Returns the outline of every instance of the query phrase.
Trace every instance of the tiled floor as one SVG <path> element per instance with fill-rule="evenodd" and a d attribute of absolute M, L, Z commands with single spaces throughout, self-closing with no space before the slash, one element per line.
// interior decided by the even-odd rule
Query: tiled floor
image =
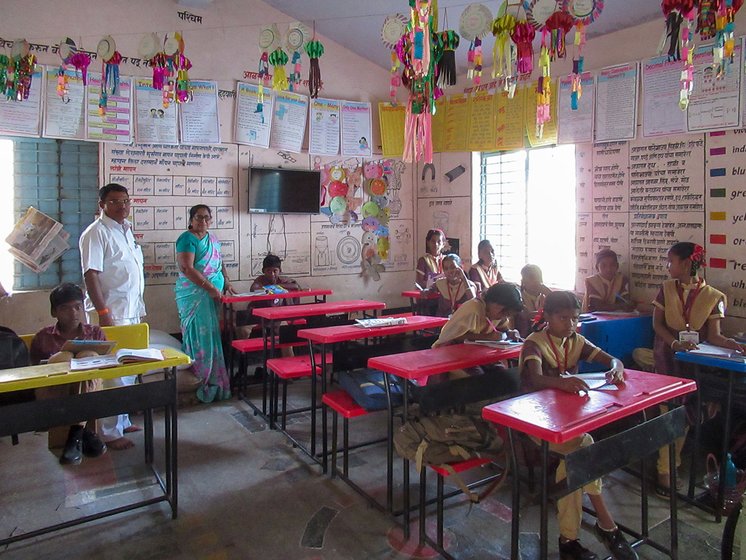
<path fill-rule="evenodd" d="M 396 559 L 414 556 L 401 553 L 400 531 L 391 518 L 372 508 L 343 482 L 321 475 L 320 468 L 291 446 L 283 435 L 272 430 L 243 403 L 237 400 L 182 409 L 179 415 L 179 518 L 172 521 L 167 505 L 152 506 L 8 546 L 0 552 L 1 560 L 62 558 L 145 559 Z M 0 439 L 0 535 L 15 534 L 115 505 L 134 496 L 153 495 L 152 481 L 142 465 L 142 434 L 135 435 L 137 446 L 132 450 L 112 452 L 74 467 L 61 467 L 46 447 L 46 434 L 24 434 L 20 446 L 12 447 L 8 438 Z M 482 503 L 470 507 L 463 500 L 446 510 L 446 535 L 449 551 L 459 559 L 508 558 L 511 512 L 509 491 L 506 486 Z M 722 527 L 702 512 L 686 505 L 680 509 L 681 559 L 718 559 Z M 639 485 L 633 477 L 620 472 L 605 478 L 605 489 L 612 511 L 623 523 L 639 527 Z M 382 500 L 385 492 L 385 447 L 381 444 L 351 453 L 351 477 Z M 534 559 L 538 544 L 538 507 L 525 500 L 521 508 L 521 557 Z M 668 532 L 668 503 L 654 496 L 650 497 L 650 517 L 653 533 L 666 543 Z M 371 434 L 381 434 L 385 424 L 382 413 L 351 421 L 351 437 L 357 441 Z M 307 418 L 299 417 L 288 428 L 302 438 L 307 434 Z M 581 538 L 586 545 L 602 555 L 603 548 L 587 529 Z M 648 546 L 639 549 L 641 558 L 663 558 Z M 550 558 L 558 558 L 555 536 L 549 544 Z M 434 557 L 431 550 L 415 551 L 414 557 Z M 291 388 L 291 394 L 308 390 L 300 382 Z M 156 427 L 156 450 L 161 445 L 160 421 Z M 413 504 L 416 499 L 416 476 L 412 474 Z M 550 535 L 556 535 L 556 524 L 550 516 Z"/>

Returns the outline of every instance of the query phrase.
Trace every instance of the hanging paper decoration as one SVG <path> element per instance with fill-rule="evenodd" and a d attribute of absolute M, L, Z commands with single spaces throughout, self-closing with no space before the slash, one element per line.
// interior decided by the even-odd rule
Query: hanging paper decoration
<path fill-rule="evenodd" d="M 510 98 L 513 97 L 516 85 L 516 81 L 514 75 L 514 69 L 517 59 L 517 52 L 515 44 L 511 41 L 511 35 L 515 28 L 517 21 L 513 15 L 507 12 L 507 2 L 503 5 L 505 8 L 505 12 L 494 20 L 492 26 L 492 33 L 495 38 L 493 50 L 493 63 L 492 78 L 503 78 L 503 88 L 507 91 Z"/>
<path fill-rule="evenodd" d="M 684 60 L 684 65 L 680 80 L 681 84 L 679 107 L 683 110 L 687 109 L 689 102 L 689 96 L 693 87 L 693 48 L 691 44 L 692 26 L 695 14 L 695 0 L 663 0 L 662 5 L 663 14 L 666 18 L 666 33 L 663 38 L 661 45 L 665 45 L 665 40 L 669 40 L 668 58 L 672 61 Z M 682 43 L 679 44 L 679 37 Z"/>
<path fill-rule="evenodd" d="M 442 53 L 438 62 L 437 67 L 438 84 L 442 87 L 451 86 L 457 84 L 457 73 L 455 51 L 458 47 L 461 39 L 455 30 L 446 30 L 439 33 L 439 43 L 442 47 Z"/>
<path fill-rule="evenodd" d="M 7 100 L 20 101 L 27 100 L 30 93 L 31 86 L 34 68 L 36 63 L 36 56 L 30 53 L 30 44 L 23 38 L 14 40 L 7 66 L 4 92 Z"/>
<path fill-rule="evenodd" d="M 535 37 L 535 30 L 526 20 L 517 22 L 511 34 L 511 38 L 515 44 L 517 49 L 517 60 L 516 67 L 519 79 L 529 79 L 533 71 L 533 41 Z"/>
<path fill-rule="evenodd" d="M 483 60 L 482 51 L 482 38 L 491 31 L 493 18 L 489 8 L 481 4 L 470 4 L 463 10 L 459 23 L 459 31 L 462 38 L 471 41 L 467 55 L 468 68 L 467 69 L 467 79 L 473 79 L 474 83 L 478 85 L 481 81 L 482 65 Z"/>
<path fill-rule="evenodd" d="M 288 56 L 282 48 L 277 48 L 268 57 L 269 64 L 273 67 L 273 78 L 272 83 L 274 91 L 284 91 L 288 89 L 288 82 L 285 67 L 289 60 Z"/>
<path fill-rule="evenodd" d="M 258 100 L 255 113 L 263 113 L 264 87 L 268 85 L 269 77 L 269 52 L 280 46 L 280 38 L 279 31 L 275 23 L 263 27 L 260 31 L 258 43 L 261 53 L 258 65 L 258 73 L 260 81 L 258 85 Z"/>
<path fill-rule="evenodd" d="M 116 44 L 114 40 L 111 36 L 106 36 L 98 42 L 97 51 L 97 55 L 102 61 L 102 74 L 98 106 L 100 115 L 105 115 L 108 102 L 108 95 L 117 95 L 119 90 L 119 65 L 122 59 L 121 55 L 116 49 Z"/>
<path fill-rule="evenodd" d="M 735 36 L 735 15 L 742 5 L 744 0 L 719 0 L 715 23 L 715 46 L 713 50 L 713 65 L 716 71 L 716 75 L 718 79 L 722 79 L 727 73 L 729 69 L 729 65 L 734 62 Z"/>
<path fill-rule="evenodd" d="M 549 49 L 542 38 L 542 42 L 538 64 L 541 74 L 537 81 L 536 94 L 536 137 L 540 140 L 543 136 L 544 125 L 551 120 L 551 79 L 550 60 Z"/>
<path fill-rule="evenodd" d="M 311 98 L 317 98 L 322 85 L 320 68 L 319 63 L 319 59 L 324 53 L 324 45 L 319 41 L 315 39 L 306 43 L 305 50 L 310 59 L 309 78 L 309 91 Z"/>
<path fill-rule="evenodd" d="M 574 40 L 575 52 L 573 58 L 572 80 L 571 93 L 571 110 L 578 110 L 578 104 L 582 94 L 582 83 L 581 76 L 584 70 L 584 58 L 582 54 L 582 50 L 586 42 L 585 29 L 585 25 L 580 21 L 576 21 L 576 30 Z"/>
<path fill-rule="evenodd" d="M 585 27 L 594 22 L 600 15 L 604 7 L 604 0 L 563 0 L 561 9 L 572 16 L 576 23 L 582 23 Z"/>
<path fill-rule="evenodd" d="M 556 11 L 547 19 L 542 31 L 542 35 L 549 34 L 549 52 L 550 60 L 561 59 L 565 58 L 566 54 L 566 36 L 574 25 L 574 21 L 571 15 L 563 11 Z"/>
<path fill-rule="evenodd" d="M 301 22 L 296 22 L 289 25 L 285 42 L 289 52 L 292 52 L 291 59 L 292 71 L 288 78 L 288 87 L 290 91 L 295 91 L 300 85 L 302 79 L 301 70 L 301 58 L 303 49 L 306 43 L 310 38 L 310 30 Z"/>
<path fill-rule="evenodd" d="M 526 18 L 529 24 L 538 30 L 543 28 L 549 17 L 558 10 L 558 0 L 523 0 L 523 7 L 526 14 Z M 580 0 L 586 2 L 593 0 Z"/>
<path fill-rule="evenodd" d="M 387 16 L 381 29 L 381 38 L 385 47 L 391 51 L 390 86 L 389 92 L 391 105 L 396 105 L 396 95 L 398 87 L 401 85 L 401 78 L 399 74 L 400 65 L 400 61 L 396 53 L 396 46 L 402 36 L 406 31 L 407 18 L 403 15 L 399 13 Z"/>
<path fill-rule="evenodd" d="M 718 0 L 699 0 L 698 12 L 695 32 L 699 34 L 701 40 L 706 41 L 715 37 L 716 31 L 716 12 L 718 3 Z"/>

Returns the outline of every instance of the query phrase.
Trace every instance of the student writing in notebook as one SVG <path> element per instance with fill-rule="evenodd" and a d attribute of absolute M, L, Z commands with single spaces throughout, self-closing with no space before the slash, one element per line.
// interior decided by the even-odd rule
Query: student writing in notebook
<path fill-rule="evenodd" d="M 551 293 L 551 290 L 543 284 L 543 275 L 539 266 L 532 264 L 527 264 L 521 270 L 521 292 L 524 305 L 524 309 L 516 318 L 516 327 L 523 337 L 528 336 L 531 331 L 531 326 L 539 310 L 543 308 L 545 298 Z"/>
<path fill-rule="evenodd" d="M 721 320 L 725 317 L 726 299 L 724 294 L 706 283 L 698 273 L 705 263 L 705 252 L 702 246 L 689 242 L 679 242 L 670 248 L 667 258 L 667 265 L 670 278 L 663 283 L 654 301 L 653 327 L 655 332 L 654 349 L 655 372 L 677 376 L 682 374 L 682 364 L 674 359 L 675 352 L 695 349 L 700 341 L 737 351 L 745 349 L 734 340 L 721 334 Z M 660 449 L 658 461 L 658 494 L 668 496 L 670 467 L 668 449 Z M 680 465 L 684 436 L 675 442 L 676 468 Z"/>
<path fill-rule="evenodd" d="M 576 372 L 579 360 L 593 361 L 611 369 L 613 381 L 622 381 L 624 369 L 622 362 L 599 349 L 576 332 L 581 306 L 573 292 L 559 291 L 547 295 L 543 309 L 544 329 L 529 336 L 524 343 L 519 364 L 524 387 L 534 390 L 552 388 L 571 393 L 581 393 L 590 390 L 582 379 L 567 375 Z M 588 494 L 597 516 L 594 532 L 599 540 L 606 545 L 613 557 L 619 560 L 637 559 L 637 555 L 626 541 L 616 524 L 603 499 L 600 479 L 588 484 L 557 501 L 559 532 L 559 552 L 562 560 L 594 560 L 598 556 L 580 543 L 579 534 L 583 513 L 583 493 Z M 564 455 L 593 443 L 592 437 L 587 433 L 562 444 L 549 444 L 550 450 Z M 561 461 L 556 473 L 556 481 L 560 483 L 566 476 L 565 462 Z"/>
<path fill-rule="evenodd" d="M 635 309 L 635 305 L 630 298 L 628 278 L 619 271 L 618 255 L 612 249 L 603 249 L 597 253 L 595 261 L 596 274 L 585 279 L 585 296 L 582 309 L 589 312 L 600 311 L 631 311 Z"/>

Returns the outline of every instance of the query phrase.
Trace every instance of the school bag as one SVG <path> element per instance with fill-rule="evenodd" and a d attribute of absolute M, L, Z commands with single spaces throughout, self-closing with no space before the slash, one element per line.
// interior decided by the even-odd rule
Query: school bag
<path fill-rule="evenodd" d="M 25 344 L 21 338 L 17 336 L 15 332 L 5 327 L 0 326 L 0 370 L 26 366 L 30 365 L 29 353 Z M 34 400 L 34 390 L 23 390 L 0 394 L 0 406 L 26 402 Z M 17 434 L 13 434 L 11 438 L 13 446 L 18 444 L 18 438 Z"/>
<path fill-rule="evenodd" d="M 357 404 L 368 411 L 386 410 L 388 406 L 385 388 L 384 375 L 383 371 L 366 368 L 352 371 L 340 371 L 337 375 L 339 384 L 351 397 Z M 402 405 L 402 389 L 396 379 L 390 378 L 389 382 L 392 406 L 397 407 Z"/>
<path fill-rule="evenodd" d="M 450 477 L 473 503 L 477 503 L 502 485 L 507 475 L 507 463 L 502 440 L 492 425 L 477 416 L 454 414 L 446 414 L 437 416 L 416 416 L 405 422 L 394 436 L 394 446 L 400 456 L 414 462 L 418 472 L 427 464 L 440 466 L 449 472 Z M 499 460 L 505 465 L 503 472 L 482 494 L 473 493 L 448 463 L 471 459 L 478 457 Z"/>

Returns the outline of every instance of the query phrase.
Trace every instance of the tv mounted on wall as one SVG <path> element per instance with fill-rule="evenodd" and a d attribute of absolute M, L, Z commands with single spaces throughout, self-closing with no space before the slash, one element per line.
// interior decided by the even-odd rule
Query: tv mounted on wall
<path fill-rule="evenodd" d="M 305 170 L 255 167 L 249 169 L 249 212 L 260 213 L 283 213 L 316 214 L 320 212 L 320 172 Z"/>

